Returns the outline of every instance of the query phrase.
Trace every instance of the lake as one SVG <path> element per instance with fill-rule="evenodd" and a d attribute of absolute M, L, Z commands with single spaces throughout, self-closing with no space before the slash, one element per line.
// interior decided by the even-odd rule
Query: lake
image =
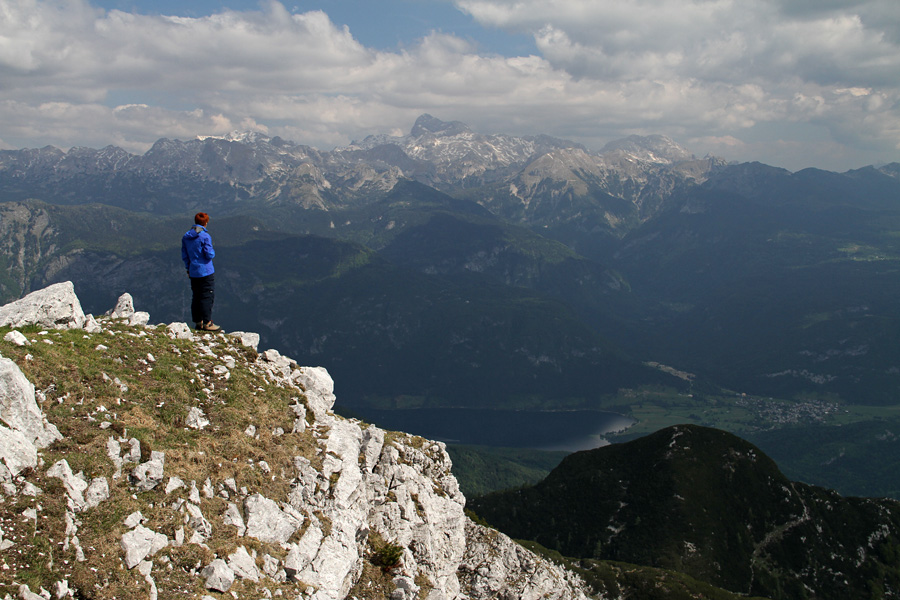
<path fill-rule="evenodd" d="M 616 413 L 584 410 L 562 411 L 526 411 L 456 408 L 381 410 L 353 407 L 354 411 L 367 421 L 385 429 L 405 432 L 452 444 L 479 445 L 573 451 L 590 449 L 609 444 L 603 436 L 629 428 L 635 420 Z"/>

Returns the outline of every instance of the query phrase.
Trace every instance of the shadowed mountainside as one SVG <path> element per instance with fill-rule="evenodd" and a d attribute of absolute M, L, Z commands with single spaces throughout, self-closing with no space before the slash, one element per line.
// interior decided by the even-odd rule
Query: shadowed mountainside
<path fill-rule="evenodd" d="M 900 571 L 895 560 L 900 547 L 900 504 L 894 501 L 842 497 L 829 490 L 789 481 L 759 449 L 731 434 L 715 429 L 684 425 L 671 427 L 634 441 L 570 455 L 539 484 L 475 499 L 468 504 L 475 512 L 512 537 L 533 540 L 566 556 L 629 562 L 679 571 L 735 592 L 786 600 L 798 598 L 868 599 L 900 588 Z"/>

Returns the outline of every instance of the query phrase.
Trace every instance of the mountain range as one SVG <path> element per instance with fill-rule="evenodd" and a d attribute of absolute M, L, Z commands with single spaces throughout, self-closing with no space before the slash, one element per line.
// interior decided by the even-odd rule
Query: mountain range
<path fill-rule="evenodd" d="M 216 319 L 228 328 L 259 331 L 265 344 L 327 366 L 343 387 L 341 399 L 347 409 L 440 407 L 616 410 L 625 413 L 662 393 L 661 408 L 680 402 L 694 406 L 694 422 L 705 423 L 706 408 L 744 394 L 796 403 L 807 399 L 888 411 L 900 390 L 900 308 L 896 307 L 900 228 L 900 164 L 836 173 L 810 169 L 795 173 L 758 163 L 730 164 L 713 156 L 698 158 L 665 136 L 631 137 L 596 151 L 549 136 L 522 137 L 474 132 L 464 124 L 422 115 L 405 136 L 374 136 L 328 152 L 256 133 L 158 142 L 142 156 L 113 147 L 0 151 L 0 259 L 6 263 L 0 293 L 7 300 L 56 281 L 72 280 L 88 310 L 99 311 L 127 290 L 159 320 L 186 320 L 189 298 L 176 246 L 196 210 L 211 212 L 219 278 Z M 836 486 L 830 476 L 847 471 L 832 447 L 827 455 L 813 453 L 784 467 L 793 475 Z M 866 453 L 883 453 L 893 417 L 865 432 Z M 765 449 L 781 461 L 796 459 L 777 436 L 768 436 Z M 857 479 L 887 464 L 863 460 Z M 780 424 L 759 421 L 757 436 Z M 877 480 L 896 480 L 893 464 Z M 866 492 L 888 493 L 896 487 L 878 486 Z"/>

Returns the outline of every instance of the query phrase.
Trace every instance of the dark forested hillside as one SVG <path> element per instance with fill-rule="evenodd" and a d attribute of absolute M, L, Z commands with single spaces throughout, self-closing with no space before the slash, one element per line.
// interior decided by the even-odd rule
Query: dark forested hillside
<path fill-rule="evenodd" d="M 621 561 L 675 570 L 735 592 L 786 600 L 807 597 L 841 599 L 877 597 L 900 586 L 900 571 L 895 560 L 900 546 L 900 505 L 896 501 L 844 498 L 828 490 L 789 481 L 760 449 L 726 432 L 695 426 L 674 426 L 638 440 L 570 455 L 537 485 L 472 500 L 469 505 L 480 516 L 514 538 L 530 539 L 568 556 Z"/>

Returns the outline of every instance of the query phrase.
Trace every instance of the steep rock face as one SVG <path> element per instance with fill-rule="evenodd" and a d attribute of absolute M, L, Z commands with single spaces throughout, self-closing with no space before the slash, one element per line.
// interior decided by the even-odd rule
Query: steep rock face
<path fill-rule="evenodd" d="M 0 360 L 24 386 L 3 386 L 13 398 L 0 415 L 1 544 L 5 551 L 0 572 L 0 593 L 27 596 L 37 591 L 13 586 L 15 580 L 84 597 L 98 589 L 119 598 L 198 597 L 206 590 L 249 598 L 279 596 L 336 600 L 349 597 L 440 600 L 494 598 L 586 598 L 576 577 L 513 543 L 501 534 L 473 525 L 463 513 L 464 503 L 443 444 L 346 419 L 333 414 L 334 383 L 324 368 L 302 367 L 273 349 L 257 354 L 258 335 L 240 332 L 226 336 L 194 333 L 183 323 L 149 327 L 138 319 L 129 295 L 122 296 L 114 309 L 87 328 L 35 332 L 16 306 L 3 307 L 23 331 L 11 330 L 2 349 L 39 377 L 51 365 L 66 364 L 68 373 L 39 394 L 44 410 L 51 407 L 62 436 L 41 411 L 16 360 Z M 37 535 L 54 549 L 51 562 L 31 553 Z M 54 461 L 49 468 L 38 451 L 48 446 Z M 34 525 L 21 526 L 20 511 L 33 515 Z M 181 380 L 191 387 L 191 395 L 179 401 Z M 38 423 L 44 438 L 21 423 Z"/>

